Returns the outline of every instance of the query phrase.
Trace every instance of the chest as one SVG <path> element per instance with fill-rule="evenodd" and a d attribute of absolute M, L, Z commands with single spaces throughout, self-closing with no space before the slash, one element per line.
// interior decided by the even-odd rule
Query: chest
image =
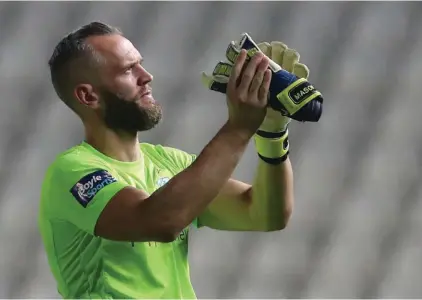
<path fill-rule="evenodd" d="M 136 188 L 140 189 L 150 194 L 151 194 L 158 189 L 167 183 L 171 178 L 178 173 L 168 168 L 164 168 L 152 165 L 147 168 L 144 168 L 137 170 L 124 171 L 120 170 L 115 170 L 116 175 L 120 181 L 124 182 L 129 185 Z"/>
<path fill-rule="evenodd" d="M 173 261 L 175 258 L 180 259 L 186 258 L 188 253 L 189 237 L 189 227 L 186 227 L 172 243 L 162 243 L 153 241 L 143 242 L 126 242 L 114 241 L 103 239 L 101 242 L 102 253 L 107 256 L 111 260 L 118 258 L 120 262 L 123 257 L 129 261 L 145 261 L 145 263 L 152 260 L 155 261 Z"/>

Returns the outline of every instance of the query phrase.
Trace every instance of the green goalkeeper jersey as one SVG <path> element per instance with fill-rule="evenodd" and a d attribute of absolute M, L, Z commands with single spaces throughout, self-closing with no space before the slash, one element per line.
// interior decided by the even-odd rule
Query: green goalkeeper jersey
<path fill-rule="evenodd" d="M 117 242 L 94 236 L 94 228 L 101 212 L 112 197 L 119 191 L 127 186 L 139 188 L 150 194 L 163 185 L 173 176 L 187 167 L 193 162 L 194 156 L 173 148 L 141 143 L 141 159 L 136 162 L 120 162 L 104 155 L 84 142 L 59 155 L 47 171 L 42 187 L 39 220 L 39 226 L 51 270 L 56 280 L 59 293 L 65 298 L 99 298 L 103 299 L 142 298 L 191 299 L 196 298 L 190 279 L 188 260 L 188 227 L 184 230 L 176 240 L 171 243 L 145 242 Z"/>

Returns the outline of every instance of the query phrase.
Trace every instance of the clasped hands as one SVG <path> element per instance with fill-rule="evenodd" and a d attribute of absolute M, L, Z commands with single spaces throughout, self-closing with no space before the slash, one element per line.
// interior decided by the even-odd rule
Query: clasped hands
<path fill-rule="evenodd" d="M 210 90 L 226 94 L 230 83 L 230 77 L 236 76 L 236 80 L 235 85 L 240 83 L 239 76 L 244 75 L 247 71 L 254 74 L 246 74 L 246 76 L 252 77 L 249 83 L 251 86 L 257 84 L 257 80 L 253 81 L 253 76 L 259 72 L 259 67 L 264 67 L 253 60 L 256 55 L 258 60 L 263 57 L 266 57 L 268 61 L 266 68 L 268 71 L 260 73 L 265 74 L 261 81 L 263 84 L 270 77 L 268 85 L 267 102 L 267 109 L 266 116 L 259 129 L 264 131 L 273 132 L 285 130 L 292 119 L 302 122 L 318 122 L 322 113 L 322 108 L 323 98 L 321 92 L 316 89 L 308 80 L 309 74 L 309 70 L 307 66 L 299 62 L 300 56 L 296 50 L 288 48 L 283 42 L 275 41 L 256 44 L 247 33 L 243 33 L 238 41 L 233 41 L 229 43 L 225 55 L 225 60 L 219 61 L 211 74 L 202 73 L 202 82 Z M 236 61 L 239 64 L 242 59 L 246 60 L 242 64 L 242 70 L 235 70 Z M 256 67 L 247 67 L 255 62 Z M 257 56 L 256 53 L 262 53 Z"/>

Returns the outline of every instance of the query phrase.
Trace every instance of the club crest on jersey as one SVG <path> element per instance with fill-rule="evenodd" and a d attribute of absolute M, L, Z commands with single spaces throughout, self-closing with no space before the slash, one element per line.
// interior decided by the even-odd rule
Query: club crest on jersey
<path fill-rule="evenodd" d="M 159 187 L 161 187 L 165 185 L 170 179 L 169 177 L 161 177 L 157 180 L 156 185 Z"/>
<path fill-rule="evenodd" d="M 163 186 L 171 179 L 172 175 L 172 174 L 169 170 L 165 169 L 162 169 L 158 170 L 156 177 L 157 175 L 158 179 L 156 181 L 156 186 L 157 188 L 161 188 Z"/>
<path fill-rule="evenodd" d="M 83 207 L 87 207 L 89 203 L 95 196 L 98 192 L 106 186 L 117 181 L 110 173 L 105 170 L 98 170 L 82 177 L 70 190 L 70 191 L 75 198 Z"/>

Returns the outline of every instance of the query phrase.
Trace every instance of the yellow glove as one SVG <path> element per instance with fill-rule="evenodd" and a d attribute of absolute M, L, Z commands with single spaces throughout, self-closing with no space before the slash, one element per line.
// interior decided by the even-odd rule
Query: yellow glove
<path fill-rule="evenodd" d="M 267 163 L 276 164 L 280 163 L 286 159 L 289 153 L 288 126 L 291 120 L 289 117 L 283 116 L 278 112 L 269 107 L 267 110 L 267 114 L 263 122 L 254 137 L 256 149 L 261 159 L 267 162 Z M 309 76 L 309 70 L 307 66 L 299 62 L 300 56 L 296 50 L 288 48 L 284 43 L 278 41 L 274 41 L 270 43 L 267 42 L 259 43 L 258 46 L 263 53 L 285 70 L 296 75 L 297 77 L 307 79 Z"/>

